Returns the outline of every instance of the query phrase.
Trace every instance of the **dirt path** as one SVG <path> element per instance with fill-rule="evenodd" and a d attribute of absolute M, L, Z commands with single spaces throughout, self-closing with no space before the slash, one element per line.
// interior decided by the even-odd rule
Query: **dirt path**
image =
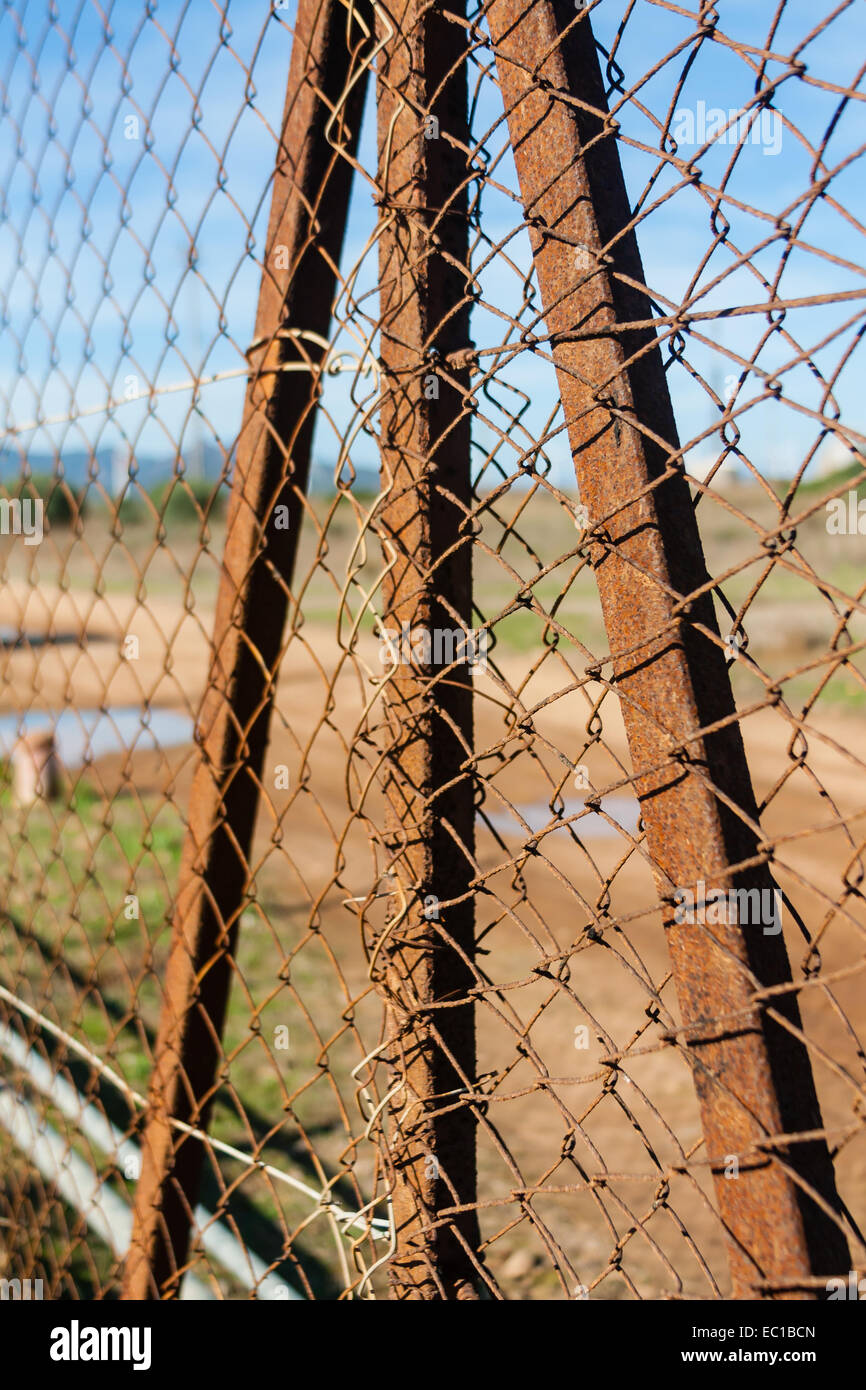
<path fill-rule="evenodd" d="M 557 1284 L 545 1246 L 545 1227 L 573 1263 L 562 1279 L 589 1285 L 607 1271 L 596 1296 L 623 1296 L 631 1279 L 645 1298 L 678 1293 L 677 1273 L 693 1297 L 712 1294 L 686 1230 L 724 1288 L 726 1277 L 721 1233 L 708 1205 L 697 1110 L 687 1066 L 667 1048 L 656 1045 L 646 1012 L 667 974 L 667 957 L 649 868 L 637 850 L 614 875 L 606 928 L 597 942 L 583 936 L 609 877 L 630 846 L 623 837 L 586 833 L 581 847 L 560 830 L 540 841 L 539 853 L 518 865 L 521 835 L 507 836 L 504 846 L 480 829 L 477 855 L 487 891 L 478 898 L 479 930 L 488 928 L 481 965 L 498 990 L 483 995 L 479 1014 L 480 1068 L 502 1076 L 482 1127 L 481 1164 L 485 1232 L 491 1239 L 517 1215 L 513 1192 L 538 1190 L 518 1227 L 492 1245 L 489 1258 L 513 1297 L 555 1295 Z M 340 652 L 327 630 L 309 625 L 291 646 L 281 677 L 255 852 L 265 890 L 316 917 L 354 986 L 361 989 L 366 971 L 356 916 L 345 901 L 366 895 L 376 872 L 368 834 L 356 814 L 366 765 L 356 759 L 352 809 L 347 806 L 347 749 L 376 687 L 346 664 L 335 683 L 332 713 L 321 722 Z M 10 709 L 152 702 L 194 712 L 206 678 L 211 609 L 187 613 L 179 601 L 150 597 L 144 605 L 115 592 L 102 600 L 22 585 L 7 588 L 2 618 L 35 633 L 87 633 L 87 642 L 2 652 L 0 706 Z M 776 711 L 762 711 L 744 722 L 744 736 L 759 801 L 795 769 L 773 797 L 762 824 L 779 848 L 775 873 L 813 932 L 839 891 L 852 859 L 851 833 L 866 828 L 862 773 L 865 751 L 859 721 L 841 713 L 819 719 L 809 739 L 808 771 L 787 753 L 793 729 Z M 525 753 L 492 780 L 504 803 L 544 807 L 555 779 L 582 758 L 590 706 L 579 692 L 558 695 L 571 681 L 561 661 L 549 660 L 521 692 L 549 749 L 536 762 Z M 841 1130 L 850 1120 L 862 1067 L 857 1045 L 821 985 L 804 991 L 804 1009 L 826 1124 Z M 165 790 L 182 811 L 188 795 L 194 751 L 188 747 L 136 757 L 132 775 L 139 790 Z M 859 904 L 833 920 L 821 943 L 824 972 L 862 966 L 866 916 Z M 620 710 L 609 697 L 602 708 L 606 752 L 594 747 L 585 759 L 593 786 L 615 783 L 627 758 Z M 502 690 L 484 674 L 478 679 L 477 743 L 494 749 L 505 735 Z M 839 1160 L 840 1183 L 854 1211 L 863 1212 L 866 1145 L 846 1147 Z M 836 993 L 861 1036 L 866 1030 L 866 1003 L 860 973 L 838 983 Z M 646 1024 L 640 1046 L 652 1049 L 631 1061 L 615 1087 L 606 1084 L 600 1053 L 629 1047 Z M 695 1148 L 690 1174 L 672 1178 L 666 1203 L 654 1209 L 662 1175 Z M 97 775 L 108 792 L 121 779 L 124 760 L 115 756 L 102 761 Z M 514 688 L 524 683 L 531 659 L 506 656 L 502 668 Z M 788 919 L 785 932 L 795 972 L 805 953 L 795 924 Z M 377 646 L 369 639 L 361 648 L 370 675 L 380 674 Z M 289 791 L 273 786 L 273 771 L 283 763 L 289 770 Z M 127 660 L 121 648 L 129 634 L 138 637 L 138 656 Z M 678 1017 L 670 982 L 661 993 L 665 1010 Z M 588 1029 L 588 1048 L 576 1049 L 577 1027 Z M 834 825 L 834 804 L 848 821 L 848 832 Z M 549 963 L 570 956 L 567 978 Z M 375 820 L 376 792 L 370 791 L 364 804 Z M 567 775 L 568 810 L 578 800 Z"/>

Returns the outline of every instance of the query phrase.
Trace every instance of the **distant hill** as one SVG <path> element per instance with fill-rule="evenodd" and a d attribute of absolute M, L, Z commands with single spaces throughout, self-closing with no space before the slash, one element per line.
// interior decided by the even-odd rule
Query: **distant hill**
<path fill-rule="evenodd" d="M 110 494 L 116 488 L 118 467 L 111 449 L 97 449 L 93 455 L 83 450 L 61 450 L 61 460 L 64 474 L 72 491 L 82 487 L 96 473 L 101 483 Z M 169 457 L 138 455 L 135 459 L 135 478 L 140 487 L 149 493 L 177 473 L 176 461 Z M 21 476 L 21 452 L 4 444 L 0 449 L 0 486 L 7 486 Z M 225 473 L 225 461 L 222 453 L 215 445 L 206 445 L 203 451 L 202 469 L 205 480 L 215 485 Z M 310 491 L 317 495 L 331 493 L 334 489 L 334 463 L 315 462 L 312 469 Z M 29 453 L 26 460 L 33 475 L 54 475 L 57 465 L 55 456 L 48 453 Z M 379 485 L 376 468 L 360 466 L 356 468 L 358 492 L 374 492 Z M 187 470 L 192 465 L 187 460 Z"/>
<path fill-rule="evenodd" d="M 855 478 L 861 478 L 866 468 L 866 458 L 859 461 L 853 457 L 851 462 L 830 472 L 812 477 L 807 473 L 797 490 L 797 498 L 805 499 L 816 494 L 829 494 Z M 774 485 L 777 495 L 784 498 L 790 486 L 790 480 L 776 479 Z M 866 481 L 858 486 L 858 493 L 861 487 L 866 488 Z"/>

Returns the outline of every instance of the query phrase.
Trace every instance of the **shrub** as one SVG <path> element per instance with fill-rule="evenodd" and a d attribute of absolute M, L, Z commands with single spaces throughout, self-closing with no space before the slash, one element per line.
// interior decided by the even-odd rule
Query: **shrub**
<path fill-rule="evenodd" d="M 22 482 L 17 494 L 22 500 L 29 497 L 41 499 L 44 504 L 44 518 L 49 527 L 70 526 L 83 517 L 88 505 L 86 486 L 75 488 L 66 480 L 50 474 L 37 474 Z"/>
<path fill-rule="evenodd" d="M 153 490 L 150 495 L 154 505 L 164 522 L 179 522 L 196 523 L 203 517 L 215 518 L 224 512 L 226 505 L 226 491 L 222 484 L 215 484 L 203 479 L 187 477 L 173 477 Z"/>

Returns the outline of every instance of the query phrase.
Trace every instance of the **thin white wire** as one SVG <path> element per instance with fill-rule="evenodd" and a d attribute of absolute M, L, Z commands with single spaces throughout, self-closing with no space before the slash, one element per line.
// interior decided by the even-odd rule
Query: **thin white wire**
<path fill-rule="evenodd" d="M 0 430 L 0 440 L 11 438 L 44 428 L 75 423 L 83 419 L 113 412 L 121 407 L 160 396 L 188 391 L 242 377 L 248 377 L 252 374 L 248 365 L 216 373 L 207 377 L 193 378 L 128 394 L 91 407 L 86 407 L 69 414 L 43 417 Z M 321 364 L 295 361 L 261 369 L 261 376 L 286 372 L 308 372 L 334 376 L 344 372 L 351 372 L 362 377 L 375 373 L 378 381 L 380 366 L 371 355 L 332 348 Z M 295 329 L 290 336 L 304 337 L 321 341 L 318 335 Z"/>
<path fill-rule="evenodd" d="M 327 1189 L 319 1191 L 286 1173 L 262 1161 L 179 1120 L 171 1118 L 170 1125 L 177 1130 L 202 1141 L 213 1149 L 250 1167 L 254 1167 L 308 1197 L 320 1207 L 323 1213 L 333 1217 L 348 1229 L 360 1228 L 375 1239 L 385 1238 L 380 1232 L 390 1231 L 390 1222 L 383 1218 L 370 1218 L 366 1224 L 360 1218 L 358 1213 L 347 1212 L 327 1199 Z M 147 1108 L 147 1100 L 93 1052 L 1 985 L 0 997 L 62 1041 L 110 1081 L 140 1108 Z"/>
<path fill-rule="evenodd" d="M 54 1072 L 50 1064 L 25 1042 L 16 1031 L 0 1021 L 0 1052 L 27 1075 L 32 1084 L 97 1148 L 122 1169 L 132 1162 L 140 1172 L 140 1151 L 138 1145 L 129 1139 L 92 1103 L 86 1102 L 76 1087 Z M 194 1226 L 204 1249 L 243 1285 L 255 1290 L 258 1300 L 283 1300 L 304 1301 L 303 1296 L 289 1284 L 271 1271 L 267 1262 L 241 1242 L 205 1207 L 197 1204 L 194 1214 Z"/>

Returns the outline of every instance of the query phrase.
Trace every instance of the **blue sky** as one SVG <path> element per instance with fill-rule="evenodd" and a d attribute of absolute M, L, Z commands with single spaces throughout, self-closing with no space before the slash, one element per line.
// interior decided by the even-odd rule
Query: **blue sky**
<path fill-rule="evenodd" d="M 201 388 L 199 416 L 189 389 L 106 412 L 105 403 L 130 389 L 181 385 L 191 377 L 239 370 L 252 333 L 275 139 L 282 108 L 294 6 L 275 15 L 259 0 L 221 7 L 206 0 L 117 3 L 102 12 L 89 0 L 19 0 L 0 14 L 0 71 L 4 100 L 0 176 L 6 199 L 0 229 L 0 428 L 20 428 L 38 417 L 97 411 L 74 423 L 41 428 L 16 436 L 27 450 L 107 448 L 170 456 L 181 438 L 186 458 L 203 438 L 230 444 L 240 422 L 242 377 Z M 636 0 L 614 53 L 626 90 L 658 63 L 662 67 L 619 112 L 624 167 L 631 200 L 656 202 L 679 177 L 659 161 L 659 130 L 639 104 L 665 119 L 688 55 L 670 56 L 694 26 L 652 0 Z M 787 299 L 865 290 L 862 155 L 831 183 L 830 196 L 815 203 L 800 234 L 814 249 L 794 249 L 779 288 Z M 757 247 L 783 209 L 792 224 L 812 176 L 813 157 L 794 131 L 784 128 L 778 155 L 750 143 L 738 156 L 722 207 L 740 251 Z M 649 212 L 638 231 L 648 283 L 658 302 L 681 302 L 712 240 L 709 204 L 694 188 L 685 188 Z M 818 407 L 821 384 L 805 366 L 782 377 L 783 402 L 750 409 L 740 417 L 744 450 L 763 471 L 792 472 L 817 436 L 818 426 L 793 406 Z M 723 43 L 704 43 L 675 104 L 677 111 L 739 110 L 755 96 L 755 70 Z M 800 55 L 810 79 L 845 87 L 855 84 L 866 49 L 866 6 L 855 0 Z M 500 120 L 485 146 L 508 193 L 485 190 L 482 224 L 494 242 L 508 237 L 522 222 L 495 83 L 482 80 L 474 123 L 479 136 Z M 711 346 L 689 339 L 686 356 L 720 393 L 767 331 L 766 314 L 713 320 L 702 328 Z M 526 352 L 499 373 L 500 399 L 527 399 L 522 447 L 540 436 L 556 410 L 555 378 L 549 364 Z M 376 248 L 363 252 L 375 224 L 369 182 L 356 181 L 343 267 L 357 267 L 356 296 L 375 319 Z M 773 105 L 815 146 L 839 108 L 839 95 L 791 78 L 778 87 Z M 530 261 L 528 238 L 519 230 L 507 243 L 517 274 L 498 258 L 481 279 L 484 300 L 510 309 L 519 304 Z M 864 312 L 861 299 L 788 311 L 786 328 L 808 350 Z M 321 462 L 335 462 L 339 435 L 357 420 L 349 375 L 329 381 L 316 448 Z M 716 418 L 710 399 L 681 365 L 668 374 L 682 440 L 695 440 Z M 774 7 L 760 0 L 718 0 L 722 29 L 743 44 L 763 48 Z M 700 297 L 695 310 L 727 310 L 766 299 L 761 283 L 743 268 Z M 844 367 L 836 394 L 840 419 L 866 436 L 861 348 Z M 827 148 L 830 166 L 860 151 L 865 129 L 862 81 L 859 100 L 847 102 Z M 817 23 L 810 0 L 789 0 L 772 46 L 776 52 L 794 52 Z M 610 51 L 627 7 L 624 0 L 599 0 L 591 15 L 596 38 Z M 719 184 L 734 148 L 720 140 L 698 160 L 705 182 Z M 479 348 L 503 342 L 504 322 L 481 307 L 471 329 Z M 830 375 L 850 345 L 854 326 L 814 356 L 819 371 Z M 779 371 L 797 350 L 774 339 L 758 359 L 767 372 Z M 558 482 L 572 475 L 562 433 L 545 449 Z M 698 280 L 698 292 L 732 264 L 733 254 L 719 247 Z M 362 136 L 361 162 L 374 170 L 374 111 L 369 106 Z M 375 465 L 375 441 L 361 434 L 351 454 L 359 466 Z M 777 273 L 781 242 L 753 257 L 768 279 Z M 717 441 L 695 445 L 690 460 L 717 453 Z M 508 417 L 484 400 L 491 423 L 504 428 Z M 500 462 L 510 473 L 517 455 L 504 446 Z M 748 382 L 737 399 L 743 405 L 761 388 Z M 476 438 L 480 449 L 493 437 L 480 421 Z M 187 263 L 192 239 L 198 252 L 194 270 Z M 373 389 L 370 378 L 356 387 L 361 398 Z M 785 68 L 769 63 L 771 80 Z"/>

